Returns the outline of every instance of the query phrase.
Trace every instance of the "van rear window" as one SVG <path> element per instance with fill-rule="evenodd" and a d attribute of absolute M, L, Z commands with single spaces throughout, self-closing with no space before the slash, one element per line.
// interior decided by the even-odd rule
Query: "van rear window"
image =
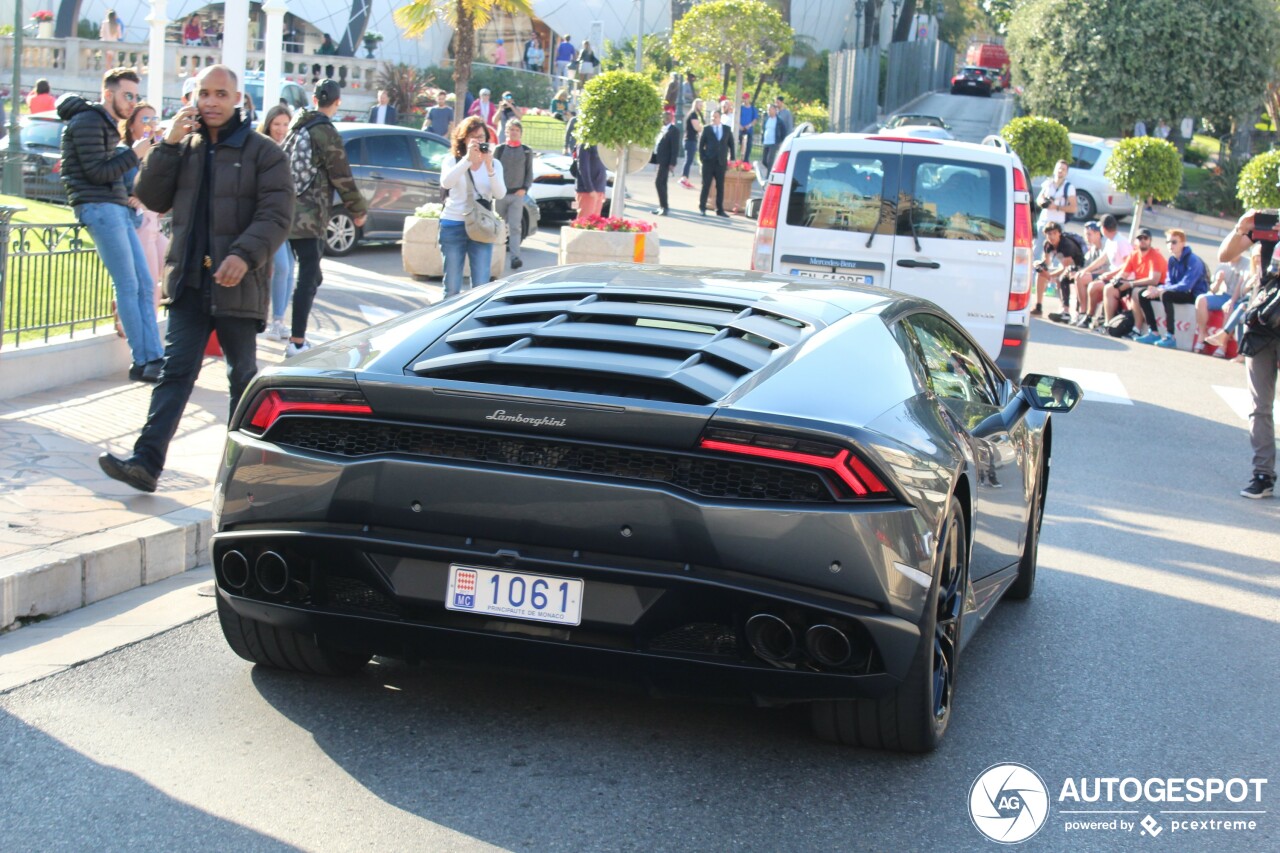
<path fill-rule="evenodd" d="M 905 202 L 900 205 L 897 235 L 932 238 L 1001 242 L 1005 240 L 1009 200 L 1006 181 L 1006 169 L 1002 166 L 924 157 L 914 154 L 904 158 L 902 194 Z"/>
<path fill-rule="evenodd" d="M 786 220 L 788 225 L 826 230 L 871 233 L 883 215 L 886 221 L 879 232 L 889 233 L 893 213 L 891 197 L 886 205 L 883 187 L 896 185 L 896 157 L 882 158 L 872 154 L 828 152 L 801 152 L 796 159 L 787 210 Z"/>

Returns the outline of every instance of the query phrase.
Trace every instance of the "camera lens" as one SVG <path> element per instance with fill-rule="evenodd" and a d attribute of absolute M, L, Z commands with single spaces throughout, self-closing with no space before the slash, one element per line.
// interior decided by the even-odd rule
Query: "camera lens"
<path fill-rule="evenodd" d="M 486 154 L 489 150 L 489 144 L 486 142 L 481 142 L 478 147 L 479 151 Z"/>

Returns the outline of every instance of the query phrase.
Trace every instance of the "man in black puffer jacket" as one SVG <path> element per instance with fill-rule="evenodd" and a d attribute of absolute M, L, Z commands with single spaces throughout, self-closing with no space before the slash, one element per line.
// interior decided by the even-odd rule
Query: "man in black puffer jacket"
<path fill-rule="evenodd" d="M 118 123 L 131 115 L 138 98 L 139 75 L 131 68 L 113 68 L 103 76 L 102 103 L 91 103 L 72 93 L 61 97 L 54 108 L 66 124 L 62 138 L 61 176 L 78 221 L 87 228 L 113 283 L 117 313 L 131 352 L 133 364 L 129 372 L 130 379 L 154 382 L 159 377 L 162 348 L 156 318 L 153 281 L 134 224 L 134 212 L 129 206 L 123 176 L 138 165 L 141 157 L 154 146 L 150 138 L 141 139 L 130 149 L 116 149 L 120 141 Z"/>
<path fill-rule="evenodd" d="M 173 236 L 166 259 L 165 300 L 170 310 L 163 371 L 152 396 L 148 419 L 130 457 L 123 460 L 104 452 L 99 463 L 107 475 L 142 491 L 154 491 L 171 442 L 198 375 L 208 337 L 215 330 L 227 359 L 231 415 L 256 371 L 256 334 L 265 328 L 270 292 L 272 257 L 287 237 L 293 220 L 295 191 L 289 165 L 281 148 L 241 119 L 237 76 L 227 66 L 213 65 L 200 74 L 194 105 L 180 109 L 162 145 L 144 160 L 134 192 L 149 210 L 173 210 Z"/>

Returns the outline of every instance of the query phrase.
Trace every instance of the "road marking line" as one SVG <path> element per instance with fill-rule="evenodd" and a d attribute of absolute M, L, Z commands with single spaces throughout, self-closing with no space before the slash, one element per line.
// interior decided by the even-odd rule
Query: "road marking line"
<path fill-rule="evenodd" d="M 1248 389 L 1214 385 L 1213 389 L 1227 404 L 1236 415 L 1243 420 L 1248 421 L 1249 416 L 1253 409 L 1252 397 Z M 1280 403 L 1277 403 L 1274 409 L 1276 418 L 1280 420 Z"/>
<path fill-rule="evenodd" d="M 1084 392 L 1084 399 L 1093 402 L 1101 402 L 1125 405 L 1134 405 L 1118 375 L 1114 373 L 1064 367 L 1060 369 L 1061 376 L 1079 384 Z"/>
<path fill-rule="evenodd" d="M 401 316 L 402 312 L 378 306 L 368 305 L 363 303 L 358 306 L 366 322 L 370 325 L 376 325 L 390 319 Z"/>

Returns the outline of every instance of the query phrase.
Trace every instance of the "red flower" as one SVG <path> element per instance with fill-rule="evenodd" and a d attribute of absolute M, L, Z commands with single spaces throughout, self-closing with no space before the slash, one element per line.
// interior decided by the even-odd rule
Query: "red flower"
<path fill-rule="evenodd" d="M 38 10 L 31 15 L 31 20 L 38 22 L 50 22 L 54 20 L 54 14 L 48 10 Z"/>

